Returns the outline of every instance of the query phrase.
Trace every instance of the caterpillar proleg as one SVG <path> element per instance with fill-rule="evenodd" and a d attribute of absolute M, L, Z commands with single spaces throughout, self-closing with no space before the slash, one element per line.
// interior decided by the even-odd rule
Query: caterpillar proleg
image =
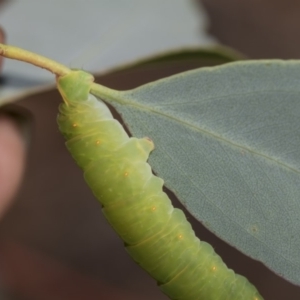
<path fill-rule="evenodd" d="M 59 109 L 58 123 L 60 130 L 67 140 L 66 144 L 68 149 L 77 163 L 83 170 L 85 179 L 96 197 L 103 206 L 102 210 L 108 221 L 125 243 L 125 247 L 130 256 L 156 280 L 161 290 L 172 299 L 181 300 L 242 300 L 259 300 L 263 299 L 254 286 L 243 277 L 230 270 L 209 244 L 198 239 L 182 211 L 173 207 L 168 197 L 162 190 L 163 180 L 153 175 L 147 160 L 150 153 L 154 148 L 153 142 L 147 138 L 138 139 L 133 137 L 129 137 L 119 122 L 115 120 L 106 105 L 100 100 L 89 93 L 93 79 L 92 75 L 81 71 L 73 71 L 66 75 L 58 77 L 57 86 L 64 100 Z"/>

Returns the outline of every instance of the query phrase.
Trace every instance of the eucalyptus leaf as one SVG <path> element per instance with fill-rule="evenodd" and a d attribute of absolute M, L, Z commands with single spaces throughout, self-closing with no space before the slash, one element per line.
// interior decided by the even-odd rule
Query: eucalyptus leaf
<path fill-rule="evenodd" d="M 149 159 L 149 163 L 157 174 L 165 180 L 165 185 L 177 195 L 179 199 L 196 218 L 217 235 L 241 251 L 254 258 L 261 261 L 274 271 L 295 284 L 300 284 L 300 188 L 300 84 L 300 61 L 268 61 L 237 62 L 210 68 L 204 68 L 183 73 L 145 85 L 133 90 L 108 94 L 99 96 L 113 105 L 119 111 L 132 134 L 138 137 L 148 136 L 154 141 L 156 148 Z"/>
<path fill-rule="evenodd" d="M 147 57 L 129 64 L 125 64 L 117 68 L 112 69 L 109 73 L 105 73 L 105 79 L 101 73 L 97 75 L 96 80 L 103 85 L 116 89 L 125 89 L 134 88 L 140 85 L 150 82 L 182 72 L 202 67 L 221 65 L 222 64 L 245 59 L 245 57 L 230 48 L 219 45 L 217 46 L 184 48 L 177 50 L 168 51 Z M 123 76 L 122 80 L 118 79 Z"/>

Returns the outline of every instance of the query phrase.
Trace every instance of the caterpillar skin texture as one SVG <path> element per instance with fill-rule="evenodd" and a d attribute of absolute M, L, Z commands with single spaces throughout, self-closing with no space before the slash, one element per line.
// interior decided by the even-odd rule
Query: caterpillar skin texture
<path fill-rule="evenodd" d="M 90 85 L 93 80 L 91 75 L 82 71 L 72 71 L 71 74 L 58 78 L 58 88 L 64 100 L 60 107 L 60 113 L 58 119 L 59 127 L 66 139 L 66 146 L 79 166 L 83 169 L 85 179 L 95 195 L 102 205 L 104 214 L 109 222 L 125 243 L 126 250 L 137 263 L 156 279 L 161 290 L 172 299 L 183 300 L 259 300 L 263 299 L 253 285 L 248 282 L 246 278 L 236 274 L 227 267 L 209 244 L 198 239 L 182 211 L 173 207 L 168 197 L 162 190 L 163 180 L 153 175 L 147 160 L 150 153 L 154 148 L 152 141 L 146 138 L 139 139 L 129 137 L 119 122 L 115 120 L 106 105 L 100 100 L 89 94 Z"/>

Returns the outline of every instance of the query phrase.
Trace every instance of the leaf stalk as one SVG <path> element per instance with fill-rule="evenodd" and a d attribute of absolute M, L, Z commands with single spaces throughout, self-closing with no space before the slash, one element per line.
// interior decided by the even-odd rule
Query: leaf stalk
<path fill-rule="evenodd" d="M 4 57 L 21 61 L 29 63 L 41 68 L 45 69 L 51 72 L 57 76 L 63 76 L 71 72 L 71 69 L 55 61 L 43 56 L 34 53 L 17 47 L 3 44 L 0 43 L 0 55 Z"/>

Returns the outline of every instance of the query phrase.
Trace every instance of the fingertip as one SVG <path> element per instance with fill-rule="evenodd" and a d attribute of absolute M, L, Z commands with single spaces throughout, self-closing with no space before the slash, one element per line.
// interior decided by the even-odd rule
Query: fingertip
<path fill-rule="evenodd" d="M 25 167 L 26 151 L 26 143 L 25 143 L 20 130 L 18 126 L 14 120 L 10 117 L 5 115 L 0 115 L 0 218 L 9 206 L 19 187 L 24 171 Z"/>

